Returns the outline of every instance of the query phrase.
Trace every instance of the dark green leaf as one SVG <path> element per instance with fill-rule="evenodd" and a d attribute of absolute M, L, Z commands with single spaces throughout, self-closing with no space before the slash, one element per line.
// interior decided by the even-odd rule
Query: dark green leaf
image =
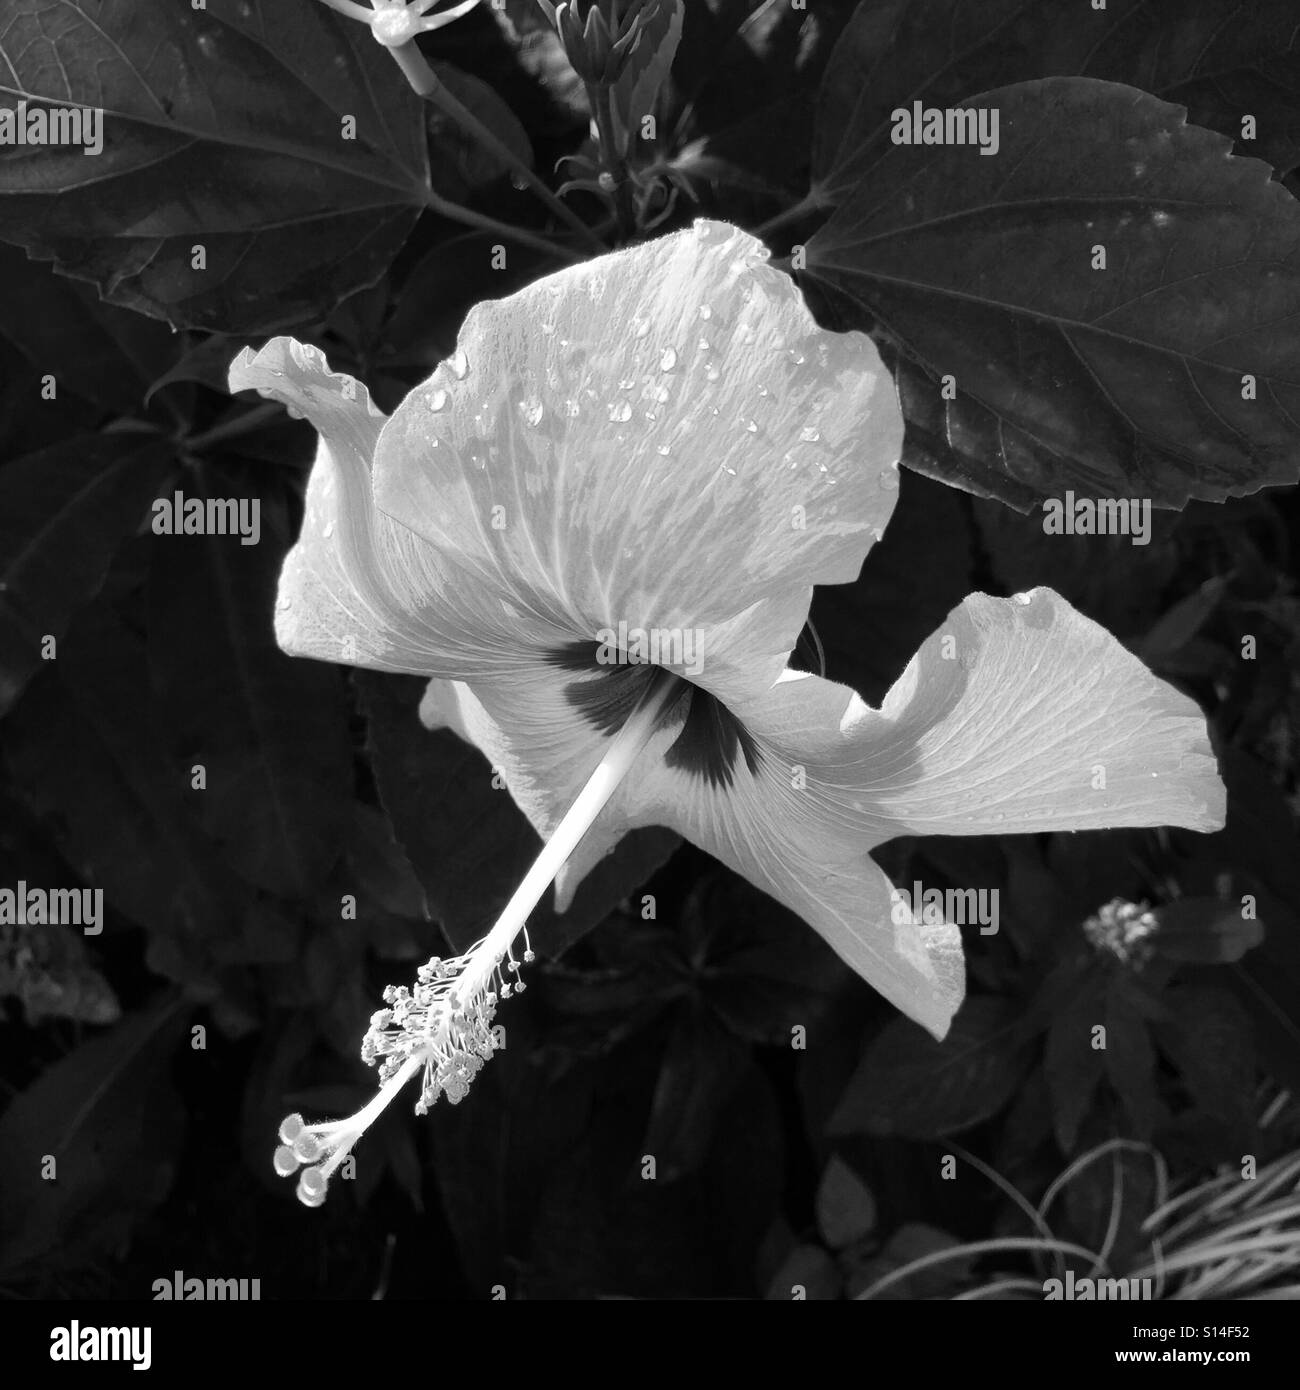
<path fill-rule="evenodd" d="M 121 543 L 141 525 L 173 458 L 169 445 L 134 435 L 80 436 L 14 461 L 0 471 L 0 715 L 9 710 L 42 660 L 42 645 L 49 636 L 61 641 L 77 608 L 95 596 Z"/>
<path fill-rule="evenodd" d="M 1070 963 L 1065 963 L 1043 988 L 1052 1002 L 1044 1059 L 1044 1069 L 1056 1138 L 1064 1154 L 1073 1154 L 1082 1121 L 1091 1107 L 1105 1069 L 1105 1053 L 1093 1046 L 1093 1029 L 1106 1023 L 1106 984 L 1098 970 L 1081 972 Z"/>
<path fill-rule="evenodd" d="M 510 166 L 433 102 L 427 116 L 430 133 L 439 156 L 435 174 L 439 192 L 458 201 L 465 201 L 474 189 L 508 174 Z M 449 95 L 490 131 L 527 167 L 532 168 L 534 161 L 532 147 L 526 131 L 511 109 L 489 84 L 446 63 L 433 64 L 435 73 Z"/>
<path fill-rule="evenodd" d="M 1209 1115 L 1235 1123 L 1250 1123 L 1255 1077 L 1255 1062 L 1250 1015 L 1234 996 L 1222 988 L 1184 987 L 1171 991 L 1168 999 L 1171 1015 L 1170 1021 L 1155 1030 L 1161 1047 L 1178 1068 L 1183 1083 L 1194 1102 Z"/>
<path fill-rule="evenodd" d="M 876 1220 L 876 1202 L 870 1189 L 847 1162 L 837 1155 L 832 1155 L 822 1175 L 816 1194 L 817 1225 L 824 1241 L 833 1250 L 840 1250 L 867 1236 L 874 1228 Z"/>
<path fill-rule="evenodd" d="M 1213 964 L 1237 961 L 1264 939 L 1265 927 L 1259 919 L 1243 917 L 1241 905 L 1216 898 L 1186 898 L 1155 909 L 1153 913 L 1159 927 L 1149 940 L 1155 951 L 1167 960 L 1187 964 Z"/>
<path fill-rule="evenodd" d="M 1148 1139 L 1163 1117 L 1164 1110 L 1156 1091 L 1156 1055 L 1144 1011 L 1146 1002 L 1138 997 L 1138 988 L 1125 974 L 1117 974 L 1107 995 L 1105 1064 L 1111 1085 L 1122 1101 L 1130 1119 L 1134 1138 Z"/>
<path fill-rule="evenodd" d="M 923 438 L 908 459 L 924 473 L 1020 508 L 1075 487 L 1085 496 L 1135 496 L 1177 508 L 1193 497 L 1216 500 L 1295 480 L 1300 467 L 1295 424 L 1300 411 L 1300 208 L 1257 161 L 1227 159 L 1224 138 L 1184 123 L 1184 111 L 1130 88 L 1080 78 L 1055 78 L 988 92 L 968 104 L 1000 112 L 1000 145 L 991 159 L 969 145 L 891 146 L 807 247 L 808 271 L 922 368 L 928 385 L 911 373 L 901 395 L 910 414 L 919 395 Z M 955 377 L 956 399 L 939 401 L 940 377 Z M 1092 269 L 1093 246 L 1107 247 L 1107 270 Z M 1243 399 L 1245 376 L 1254 377 L 1256 399 Z M 925 445 L 948 445 L 932 457 Z"/>
<path fill-rule="evenodd" d="M 644 1152 L 655 1157 L 657 1178 L 670 1182 L 699 1167 L 712 1143 L 718 1114 L 753 1066 L 748 1050 L 702 1008 L 686 1006 L 679 1010 L 662 1057 L 644 1140 Z"/>
<path fill-rule="evenodd" d="M 100 301 L 92 286 L 56 276 L 49 268 L 35 265 L 18 249 L 0 243 L 0 285 L 5 309 L 0 331 L 22 351 L 40 373 L 54 375 L 59 391 L 71 390 L 85 400 L 127 415 L 140 409 L 151 379 L 173 360 L 176 342 L 165 326 Z"/>
<path fill-rule="evenodd" d="M 864 0 L 841 36 L 821 88 L 814 152 L 815 189 L 820 199 L 838 203 L 889 142 L 891 110 L 919 100 L 929 107 L 950 107 L 977 93 L 1016 82 L 1055 76 L 1084 76 L 1131 85 L 1189 108 L 1189 120 L 1239 140 L 1245 113 L 1257 119 L 1256 139 L 1239 143 L 1237 153 L 1255 155 L 1284 170 L 1300 162 L 1300 39 L 1292 0 L 1255 0 L 1244 6 L 1233 0 L 1112 0 L 1103 8 L 1068 0 Z"/>
<path fill-rule="evenodd" d="M 422 105 L 365 27 L 311 0 L 211 0 L 199 11 L 187 5 L 140 5 L 134 0 L 67 0 L 53 28 L 47 0 L 16 0 L 7 6 L 0 42 L 0 93 L 9 99 L 104 110 L 102 153 L 87 158 L 81 146 L 6 146 L 0 152 L 4 202 L 0 234 L 66 273 L 95 281 L 110 301 L 182 325 L 252 333 L 316 314 L 380 274 L 402 243 L 426 198 L 427 164 Z M 206 250 L 205 268 L 195 268 L 195 246 Z"/>
<path fill-rule="evenodd" d="M 272 492 L 254 500 L 207 469 L 186 475 L 183 499 L 231 498 L 260 501 L 260 538 L 249 546 L 241 535 L 156 535 L 153 540 L 149 585 L 150 663 L 165 728 L 170 735 L 180 784 L 189 789 L 193 765 L 205 767 L 206 788 L 187 791 L 199 820 L 237 869 L 254 884 L 290 896 L 309 895 L 340 855 L 352 794 L 352 757 L 341 673 L 327 664 L 287 657 L 276 645 L 273 628 L 276 580 L 286 543 Z"/>
<path fill-rule="evenodd" d="M 802 1244 L 792 1249 L 786 1259 L 770 1281 L 765 1296 L 768 1301 L 787 1301 L 797 1298 L 802 1301 L 832 1301 L 841 1298 L 842 1279 L 831 1254 L 820 1245 Z"/>
<path fill-rule="evenodd" d="M 639 137 L 641 117 L 654 112 L 657 97 L 672 68 L 681 38 L 685 6 L 683 0 L 659 0 L 658 4 L 644 15 L 641 21 L 641 35 L 618 81 L 610 91 L 611 108 L 615 119 L 615 128 L 623 148 L 627 149 Z"/>
<path fill-rule="evenodd" d="M 142 640 L 99 601 L 82 611 L 58 657 L 2 726 L 6 755 L 18 786 L 54 827 L 61 850 L 81 876 L 104 890 L 107 902 L 151 931 L 151 963 L 170 977 L 198 983 L 206 981 L 214 942 L 236 932 L 253 895 L 222 863 L 200 834 L 184 801 L 184 784 L 158 744 L 158 721 L 146 680 L 147 664 Z"/>
<path fill-rule="evenodd" d="M 1288 804 L 1265 768 L 1238 749 L 1226 748 L 1219 763 L 1228 789 L 1228 820 L 1226 828 L 1212 836 L 1194 836 L 1185 851 L 1194 863 L 1225 863 L 1233 870 L 1233 893 L 1243 905 L 1252 898 L 1251 908 L 1268 927 L 1262 942 L 1236 963 L 1226 967 L 1228 978 L 1251 1014 L 1263 1063 L 1290 1086 L 1300 1086 L 1300 860 L 1295 851 L 1295 824 Z"/>
<path fill-rule="evenodd" d="M 186 1016 L 180 999 L 167 996 L 105 1034 L 88 1040 L 44 1073 L 9 1105 L 0 1121 L 0 1273 L 9 1276 L 38 1260 L 44 1268 L 75 1260 L 121 1239 L 133 1215 L 156 1206 L 168 1193 L 181 1143 L 179 1100 L 169 1080 L 173 1044 Z M 42 1165 L 51 1157 L 56 1165 L 53 1177 L 43 1176 Z"/>
<path fill-rule="evenodd" d="M 1173 661 L 1197 635 L 1218 607 L 1227 588 L 1227 580 L 1222 576 L 1213 576 L 1168 610 L 1148 632 L 1137 649 L 1137 654 L 1146 664 L 1158 669 Z"/>
<path fill-rule="evenodd" d="M 914 1139 L 935 1139 L 967 1129 L 996 1113 L 1015 1092 L 1031 1061 L 1014 1008 L 999 999 L 969 998 L 957 1014 L 947 1037 L 941 1044 L 917 1024 L 903 1018 L 890 1023 L 867 1049 L 827 1127 L 831 1135 L 857 1134 L 892 1135 Z"/>

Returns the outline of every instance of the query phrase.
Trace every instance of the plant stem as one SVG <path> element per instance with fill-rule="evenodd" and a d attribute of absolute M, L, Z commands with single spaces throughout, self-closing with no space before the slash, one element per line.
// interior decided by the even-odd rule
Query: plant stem
<path fill-rule="evenodd" d="M 476 212 L 441 196 L 431 189 L 425 191 L 426 206 L 449 219 L 482 231 L 488 231 L 542 251 L 548 255 L 565 262 L 577 262 L 585 257 L 573 248 L 553 241 L 542 235 Z"/>
<path fill-rule="evenodd" d="M 602 164 L 614 181 L 615 208 L 621 233 L 625 236 L 631 235 L 637 228 L 626 161 L 616 148 L 611 90 L 607 87 L 600 88 L 586 84 L 595 114 Z"/>
<path fill-rule="evenodd" d="M 595 251 L 602 252 L 608 249 L 583 221 L 557 197 L 524 161 L 452 95 L 438 78 L 413 40 L 390 50 L 414 91 L 442 111 L 505 164 L 532 189 L 547 207 Z"/>

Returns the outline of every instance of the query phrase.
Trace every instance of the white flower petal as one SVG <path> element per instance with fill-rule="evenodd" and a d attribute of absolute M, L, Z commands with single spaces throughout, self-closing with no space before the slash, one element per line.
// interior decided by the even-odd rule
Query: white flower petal
<path fill-rule="evenodd" d="M 702 631 L 705 651 L 728 691 L 765 688 L 776 679 L 804 624 L 813 583 L 851 582 L 892 512 L 903 425 L 892 381 L 865 334 L 831 334 L 817 327 L 792 280 L 764 264 L 766 253 L 754 238 L 724 224 L 702 222 L 692 229 L 571 267 L 502 300 L 477 304 L 463 324 L 456 353 L 403 402 L 379 437 L 374 487 L 381 510 L 424 537 L 457 574 L 485 634 L 507 624 L 530 639 L 534 618 L 592 641 L 601 627 Z"/>

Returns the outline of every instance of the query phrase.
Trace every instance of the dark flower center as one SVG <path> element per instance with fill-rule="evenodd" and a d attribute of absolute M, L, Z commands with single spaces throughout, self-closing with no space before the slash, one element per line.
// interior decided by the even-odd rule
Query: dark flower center
<path fill-rule="evenodd" d="M 752 775 L 759 769 L 759 750 L 756 741 L 736 716 L 713 695 L 683 677 L 674 675 L 682 689 L 661 718 L 666 728 L 681 724 L 681 731 L 664 756 L 667 766 L 706 780 L 713 787 L 730 787 L 738 761 L 741 756 Z M 599 661 L 601 643 L 580 641 L 560 646 L 545 655 L 547 663 L 583 677 L 566 685 L 566 698 L 583 719 L 607 738 L 614 735 L 627 721 L 661 667 L 629 658 L 625 665 Z"/>

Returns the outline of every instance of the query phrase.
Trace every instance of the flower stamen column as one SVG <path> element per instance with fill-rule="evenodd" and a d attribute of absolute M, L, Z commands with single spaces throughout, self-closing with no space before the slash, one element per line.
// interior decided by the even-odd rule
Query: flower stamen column
<path fill-rule="evenodd" d="M 289 1177 L 303 1165 L 296 1192 L 305 1205 L 316 1207 L 324 1201 L 329 1180 L 365 1131 L 418 1071 L 424 1076 L 416 1111 L 424 1114 L 440 1095 L 457 1104 L 495 1046 L 491 1025 L 497 1002 L 525 988 L 516 978 L 520 964 L 512 952 L 517 936 L 524 934 L 523 962 L 534 959 L 527 940 L 526 920 L 658 728 L 663 715 L 681 693 L 683 681 L 667 671 L 659 671 L 487 935 L 462 955 L 445 961 L 436 957 L 420 968 L 415 989 L 387 987 L 384 1008 L 373 1016 L 362 1046 L 363 1061 L 380 1063 L 381 1089 L 361 1111 L 340 1121 L 308 1125 L 295 1113 L 282 1121 L 273 1163 L 278 1174 Z"/>

